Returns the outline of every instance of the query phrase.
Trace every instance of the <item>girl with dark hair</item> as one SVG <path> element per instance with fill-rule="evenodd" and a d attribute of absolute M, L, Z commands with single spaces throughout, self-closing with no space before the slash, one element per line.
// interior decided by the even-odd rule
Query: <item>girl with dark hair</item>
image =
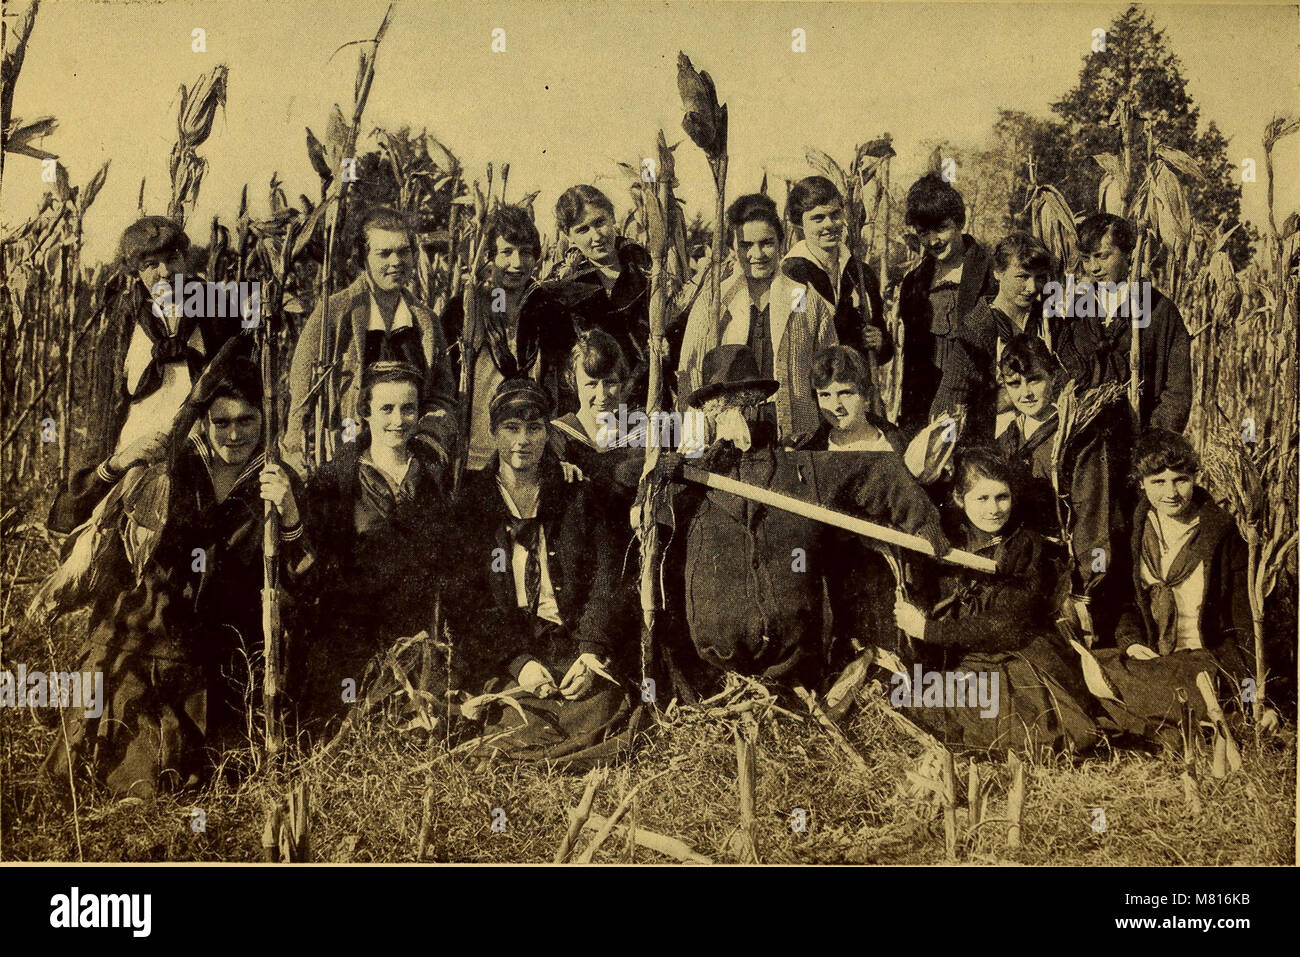
<path fill-rule="evenodd" d="M 865 355 L 872 351 L 879 365 L 891 360 L 895 348 L 884 323 L 884 307 L 878 281 L 873 271 L 855 258 L 845 240 L 844 199 L 834 185 L 825 177 L 813 176 L 799 181 L 790 191 L 786 207 L 786 219 L 798 241 L 784 257 L 781 267 L 782 276 L 802 289 L 803 300 L 783 299 L 782 308 L 807 306 L 807 299 L 819 300 L 831 309 L 837 340 Z"/>
<path fill-rule="evenodd" d="M 1205 671 L 1216 685 L 1223 700 L 1241 705 L 1253 699 L 1247 693 L 1256 678 L 1253 621 L 1249 603 L 1246 546 L 1232 518 L 1200 487 L 1200 460 L 1186 439 L 1174 432 L 1152 428 L 1139 441 L 1134 454 L 1134 477 L 1143 495 L 1134 516 L 1131 549 L 1134 600 L 1123 610 L 1116 633 L 1117 649 L 1094 652 L 1114 693 L 1100 699 L 1108 714 L 1126 731 L 1152 735 L 1162 724 L 1176 722 L 1181 711 L 1175 689 L 1184 688 L 1198 716 L 1206 717 L 1205 703 L 1196 690 L 1196 676 Z M 1269 709 L 1265 719 L 1271 727 L 1278 717 Z"/>
<path fill-rule="evenodd" d="M 200 785 L 210 773 L 215 752 L 243 741 L 245 700 L 261 685 L 254 666 L 261 654 L 262 527 L 265 501 L 276 505 L 282 518 L 282 582 L 295 587 L 313 560 L 299 515 L 295 479 L 287 468 L 264 464 L 260 373 L 249 360 L 237 357 L 228 376 L 202 402 L 202 415 L 183 448 L 174 453 L 165 521 L 146 560 L 122 547 L 106 574 L 107 581 L 93 606 L 81 671 L 102 674 L 107 697 L 98 716 L 88 712 L 70 740 L 74 766 L 88 760 L 94 773 L 115 795 L 149 797 L 160 791 Z M 68 754 L 60 741 L 45 765 L 54 781 L 66 783 Z M 139 538 L 130 535 L 132 552 L 140 547 Z M 143 563 L 138 577 L 131 563 Z"/>
<path fill-rule="evenodd" d="M 93 463 L 74 472 L 53 503 L 48 522 L 50 529 L 67 533 L 87 519 L 100 500 L 132 466 L 159 458 L 172 423 L 203 368 L 220 347 L 241 329 L 238 317 L 222 319 L 195 314 L 187 305 L 182 289 L 174 288 L 179 274 L 182 284 L 198 277 L 186 274 L 190 241 L 180 226 L 164 216 L 146 216 L 129 226 L 120 238 L 117 265 L 122 283 L 111 310 L 117 327 L 110 354 L 111 372 L 103 381 L 113 394 L 101 396 L 97 405 L 111 410 L 99 425 L 98 437 L 91 444 Z"/>
<path fill-rule="evenodd" d="M 913 675 L 895 676 L 891 700 L 914 720 L 950 745 L 974 748 L 1088 750 L 1098 738 L 1080 669 L 1053 628 L 1049 597 L 1052 591 L 1050 563 L 1044 559 L 1042 538 L 1021 522 L 1015 507 L 1013 471 L 1005 461 L 986 449 L 967 450 L 957 464 L 953 501 L 962 514 L 952 537 L 955 547 L 993 558 L 998 568 L 994 575 L 943 566 L 929 611 L 901 599 L 895 606 L 896 626 L 916 642 L 920 663 Z M 916 686 L 917 673 L 932 674 Z"/>
<path fill-rule="evenodd" d="M 900 288 L 899 308 L 904 330 L 902 397 L 898 423 L 906 434 L 913 435 L 931 422 L 932 407 L 946 368 L 950 365 L 954 339 L 981 297 L 990 296 L 995 288 L 992 258 L 983 246 L 962 231 L 966 220 L 965 205 L 960 193 L 938 173 L 932 172 L 920 178 L 908 191 L 906 221 L 918 234 L 924 255 L 922 262 L 905 275 Z"/>
<path fill-rule="evenodd" d="M 1124 409 L 1116 407 L 1104 410 L 1089 425 L 1074 430 L 1063 442 L 1058 439 L 1059 423 L 1056 403 L 1067 377 L 1057 357 L 1035 336 L 1023 334 L 1013 337 L 1001 351 L 1000 380 L 1012 404 L 1011 419 L 996 441 L 1002 454 L 1023 469 L 1026 489 L 1023 496 L 1025 520 L 1040 534 L 1068 544 L 1067 575 L 1063 581 L 1060 612 L 1094 640 L 1109 641 L 1120 606 L 1130 601 L 1125 523 L 1115 485 L 1110 421 Z"/>
<path fill-rule="evenodd" d="M 1044 341 L 1050 349 L 1054 334 L 1043 315 L 1042 291 L 1052 275 L 1052 255 L 1038 239 L 1028 233 L 1012 232 L 1002 239 L 993 250 L 993 270 L 997 288 L 997 296 L 980 298 L 955 331 L 942 378 L 929 413 L 932 419 L 965 407 L 967 416 L 964 434 L 972 444 L 990 444 L 997 433 L 997 416 L 1010 408 L 999 386 L 998 365 L 1004 346 L 1015 336 L 1024 334 Z"/>
<path fill-rule="evenodd" d="M 938 510 L 913 476 L 904 460 L 906 444 L 898 429 L 869 410 L 874 387 L 867 363 L 853 348 L 832 345 L 813 358 L 810 380 L 823 418 L 822 426 L 792 443 L 818 501 L 840 511 L 928 539 L 940 555 L 949 549 Z M 906 656 L 906 649 L 900 646 L 891 616 L 892 597 L 899 583 L 876 545 L 854 534 L 827 527 L 821 528 L 819 550 L 835 560 L 827 562 L 827 585 L 834 621 L 834 640 L 829 651 L 832 671 L 838 670 L 856 648 L 872 644 Z"/>
<path fill-rule="evenodd" d="M 649 289 L 650 255 L 645 248 L 617 235 L 613 203 L 598 188 L 583 184 L 566 190 L 556 203 L 556 225 L 570 246 L 569 256 L 548 277 L 548 289 L 570 316 L 574 333 L 597 327 L 615 337 L 633 369 L 627 398 L 630 406 L 645 406 L 648 377 L 649 313 Z M 665 368 L 674 369 L 682 329 L 669 329 L 670 354 Z"/>
<path fill-rule="evenodd" d="M 636 428 L 627 429 L 629 413 L 625 405 L 620 416 L 623 393 L 629 383 L 630 369 L 616 340 L 598 328 L 581 334 L 571 351 L 565 373 L 570 389 L 578 401 L 578 411 L 553 420 L 551 438 L 553 448 L 562 460 L 576 465 L 585 477 L 614 489 L 621 495 L 626 491 L 617 481 L 615 471 L 620 464 L 646 446 L 647 429 L 643 420 Z"/>
<path fill-rule="evenodd" d="M 473 395 L 467 466 L 471 471 L 483 468 L 494 450 L 486 411 L 497 386 L 508 378 L 527 376 L 537 379 L 558 403 L 563 386 L 564 364 L 574 336 L 571 321 L 546 287 L 535 282 L 534 275 L 541 252 L 540 236 L 528 210 L 515 206 L 502 206 L 488 218 L 485 244 L 489 259 L 478 292 L 478 313 L 484 325 L 474 345 L 476 359 L 471 385 Z M 452 360 L 452 376 L 459 383 L 461 358 L 466 352 L 463 297 L 455 297 L 441 317 L 445 342 L 457 344 Z"/>
<path fill-rule="evenodd" d="M 399 639 L 431 626 L 435 586 L 442 567 L 447 497 L 441 482 L 443 472 L 415 454 L 412 441 L 418 425 L 422 380 L 419 371 L 408 363 L 385 361 L 367 367 L 357 409 L 365 425 L 356 441 L 342 444 L 337 456 L 310 477 L 307 500 L 308 524 L 319 544 L 320 560 L 313 576 L 317 601 L 310 643 L 301 643 L 295 658 L 295 691 L 301 721 L 311 728 L 341 716 L 355 694 L 344 697 L 344 690 L 358 691 L 364 685 L 370 663 Z"/>
<path fill-rule="evenodd" d="M 448 621 L 454 624 L 453 688 L 507 692 L 530 717 L 525 724 L 512 708 L 491 704 L 480 714 L 489 733 L 513 731 L 493 741 L 492 749 L 517 760 L 580 763 L 609 758 L 628 744 L 633 710 L 625 682 L 636 671 L 636 619 L 630 591 L 619 586 L 624 541 L 613 531 L 627 516 L 615 514 L 606 495 L 591 482 L 567 482 L 547 442 L 550 397 L 531 379 L 506 380 L 497 390 L 490 407 L 491 429 L 498 448 L 487 468 L 467 476 L 449 524 L 456 538 L 447 595 Z"/>

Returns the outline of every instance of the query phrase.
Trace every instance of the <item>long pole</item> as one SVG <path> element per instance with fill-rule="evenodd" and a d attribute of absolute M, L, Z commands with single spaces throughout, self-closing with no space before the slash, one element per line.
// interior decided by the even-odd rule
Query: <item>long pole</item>
<path fill-rule="evenodd" d="M 998 570 L 993 560 L 963 550 L 953 549 L 942 556 L 937 556 L 932 545 L 923 538 L 838 512 L 827 507 L 807 502 L 763 488 L 686 465 L 682 470 L 685 479 L 746 499 L 777 508 L 882 542 L 895 545 L 920 553 L 937 557 L 944 562 L 978 571 L 993 573 Z"/>

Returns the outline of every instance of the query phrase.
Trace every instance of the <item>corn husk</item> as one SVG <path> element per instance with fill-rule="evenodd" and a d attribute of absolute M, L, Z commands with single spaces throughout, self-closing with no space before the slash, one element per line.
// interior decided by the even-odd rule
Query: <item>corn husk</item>
<path fill-rule="evenodd" d="M 686 54 L 679 52 L 677 67 L 677 80 L 684 111 L 682 126 L 686 133 L 697 146 L 704 151 L 711 162 L 717 162 L 726 154 L 728 130 L 727 108 L 725 104 L 719 104 L 714 83 L 707 71 L 697 71 Z"/>

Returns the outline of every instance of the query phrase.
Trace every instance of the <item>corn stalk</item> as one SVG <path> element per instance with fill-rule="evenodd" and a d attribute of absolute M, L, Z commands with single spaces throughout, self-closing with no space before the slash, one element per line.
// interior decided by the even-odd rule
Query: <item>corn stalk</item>
<path fill-rule="evenodd" d="M 1202 464 L 1210 485 L 1234 519 L 1246 543 L 1248 562 L 1247 581 L 1252 620 L 1256 664 L 1255 689 L 1252 711 L 1256 724 L 1261 719 L 1265 705 L 1267 670 L 1264 640 L 1264 612 L 1266 600 L 1273 590 L 1286 555 L 1297 543 L 1297 533 L 1288 520 L 1287 484 L 1298 466 L 1294 426 L 1285 429 L 1279 441 L 1260 441 L 1251 452 L 1232 424 L 1214 429 L 1202 453 Z"/>
<path fill-rule="evenodd" d="M 676 204 L 673 189 L 675 166 L 673 154 L 660 130 L 657 145 L 658 155 L 657 176 L 654 183 L 642 185 L 643 208 L 646 214 L 652 264 L 649 309 L 650 340 L 647 353 L 649 360 L 647 417 L 654 423 L 663 408 L 663 366 L 666 350 L 665 333 L 666 313 L 672 294 L 673 279 L 669 261 L 672 244 L 672 219 Z M 653 475 L 660 453 L 657 441 L 651 441 L 647 450 L 639 488 L 640 589 L 643 624 L 641 642 L 641 663 L 643 680 L 653 668 L 653 642 L 655 619 L 659 601 L 655 584 L 661 556 L 656 512 L 664 487 Z M 652 436 L 658 435 L 660 430 L 650 429 Z"/>
<path fill-rule="evenodd" d="M 390 22 L 392 8 L 390 4 L 373 39 L 354 42 L 361 47 L 354 90 L 353 108 L 350 122 L 344 118 L 340 106 L 334 104 L 323 149 L 312 149 L 316 139 L 308 128 L 308 150 L 314 166 L 324 182 L 321 206 L 325 221 L 325 246 L 322 267 L 318 281 L 317 300 L 322 310 L 322 333 L 312 377 L 313 383 L 324 382 L 310 402 L 311 428 L 303 430 L 311 452 L 303 457 L 308 466 L 319 466 L 334 457 L 334 431 L 338 424 L 338 385 L 344 337 L 330 318 L 330 297 L 335 289 L 334 276 L 339 240 L 345 218 L 349 182 L 348 167 L 356 161 L 355 152 L 362 118 L 374 77 L 378 50 Z"/>

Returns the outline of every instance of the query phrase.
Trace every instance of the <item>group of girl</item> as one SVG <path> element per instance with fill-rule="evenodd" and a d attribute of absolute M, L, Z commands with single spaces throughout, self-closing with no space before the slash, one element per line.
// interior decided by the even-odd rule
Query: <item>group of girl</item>
<path fill-rule="evenodd" d="M 901 347 L 888 333 L 877 275 L 846 244 L 843 197 L 821 176 L 793 186 L 784 215 L 761 193 L 739 197 L 724 223 L 732 253 L 717 309 L 704 297 L 668 323 L 669 389 L 664 403 L 704 424 L 688 456 L 666 452 L 659 463 L 660 599 L 654 641 L 643 641 L 637 539 L 628 520 L 650 435 L 623 426 L 647 401 L 649 255 L 617 234 L 612 203 L 590 185 L 567 190 L 555 212 L 571 253 L 546 277 L 536 277 L 541 241 L 527 211 L 506 206 L 490 217 L 486 271 L 471 282 L 482 327 L 467 329 L 459 301 L 429 330 L 415 302 L 404 320 L 442 355 L 377 351 L 359 375 L 359 434 L 308 476 L 264 461 L 261 380 L 248 357 L 236 354 L 206 393 L 184 395 L 221 342 L 155 312 L 134 284 L 127 323 L 154 344 L 148 370 L 125 364 L 126 422 L 144 418 L 145 378 L 166 384 L 199 413 L 183 455 L 134 421 L 102 460 L 77 474 L 55 500 L 49 527 L 71 532 L 127 477 L 161 456 L 174 463 L 168 519 L 144 572 L 122 566 L 95 602 L 86 656 L 111 691 L 103 716 L 87 721 L 50 760 L 86 759 L 115 792 L 141 794 L 202 781 L 214 751 L 246 730 L 260 672 L 261 515 L 266 501 L 281 513 L 292 728 L 310 739 L 334 733 L 398 639 L 428 631 L 440 665 L 431 686 L 451 717 L 491 733 L 492 747 L 520 759 L 593 763 L 620 754 L 668 697 L 701 698 L 730 670 L 751 673 L 783 690 L 825 690 L 854 658 L 886 663 L 898 674 L 995 674 L 1000 698 L 992 713 L 914 694 L 908 715 L 955 745 L 1089 749 L 1104 729 L 1147 735 L 1178 714 L 1177 693 L 1206 671 L 1230 699 L 1254 673 L 1243 542 L 1229 518 L 1198 485 L 1197 455 L 1177 431 L 1146 421 L 1137 438 L 1103 388 L 1122 366 L 1093 367 L 1068 319 L 1043 315 L 1041 294 L 1052 260 L 1032 236 L 1011 234 L 991 254 L 963 231 L 964 207 L 949 184 L 927 176 L 909 192 L 908 214 L 924 256 L 900 284 Z M 918 535 L 936 558 L 879 544 L 687 477 L 686 465 Z M 398 331 L 403 251 L 382 244 L 394 223 L 379 216 L 363 234 L 374 257 L 348 302 L 396 297 L 356 313 L 367 345 Z M 146 217 L 123 236 L 122 265 L 147 290 L 154 272 L 180 271 L 189 241 L 167 221 Z M 434 375 L 451 382 L 458 364 L 468 414 L 452 449 L 421 441 Z M 1178 387 L 1177 314 L 1164 320 L 1166 382 L 1145 409 L 1164 408 Z M 1128 237 L 1123 220 L 1080 233 L 1112 268 Z M 880 365 L 902 362 L 902 401 L 895 420 L 880 399 Z M 1094 386 L 1092 419 L 1060 435 L 1059 402 L 1087 405 L 1077 383 Z M 994 561 L 996 572 L 971 571 L 942 559 L 953 548 Z"/>

